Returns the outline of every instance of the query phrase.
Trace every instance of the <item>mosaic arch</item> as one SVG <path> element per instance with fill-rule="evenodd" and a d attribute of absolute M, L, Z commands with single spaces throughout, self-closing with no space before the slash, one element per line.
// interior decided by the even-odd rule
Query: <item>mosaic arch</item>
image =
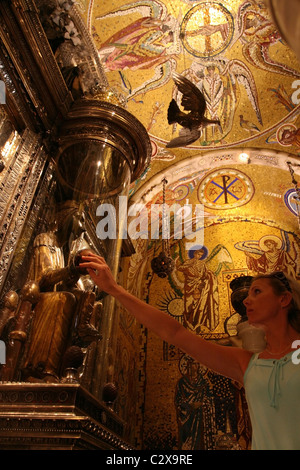
<path fill-rule="evenodd" d="M 179 209 L 193 208 L 198 204 L 203 205 L 204 217 L 199 226 L 203 235 L 201 247 L 197 244 L 187 251 L 185 237 L 177 238 L 170 225 L 170 253 L 175 262 L 175 270 L 168 278 L 163 280 L 154 275 L 150 267 L 151 259 L 156 256 L 161 248 L 160 241 L 151 239 L 149 230 L 147 239 L 133 241 L 136 245 L 136 254 L 130 258 L 128 277 L 128 288 L 138 295 L 146 292 L 146 299 L 163 309 L 193 330 L 210 338 L 218 338 L 225 334 L 225 322 L 233 313 L 230 298 L 231 291 L 229 286 L 232 279 L 241 275 L 254 275 L 260 272 L 269 272 L 280 267 L 293 276 L 299 278 L 300 247 L 298 218 L 295 212 L 295 202 L 292 197 L 293 187 L 286 161 L 297 161 L 287 154 L 248 149 L 236 150 L 226 153 L 213 152 L 174 165 L 172 170 L 154 178 L 133 196 L 133 201 L 144 202 L 148 219 L 153 204 L 162 204 L 162 177 L 167 177 L 166 203 L 170 208 L 175 203 Z M 206 295 L 198 296 L 187 289 L 189 271 L 198 272 L 199 283 L 199 292 L 205 290 Z M 251 164 L 240 160 L 241 152 L 244 158 L 246 153 Z M 203 248 L 200 257 L 195 255 L 195 249 Z M 188 311 L 199 312 L 192 317 L 188 316 Z M 136 291 L 138 285 L 140 290 Z"/>
<path fill-rule="evenodd" d="M 222 175 L 224 167 L 228 168 L 235 167 L 242 180 L 242 172 L 246 173 L 253 164 L 260 172 L 260 178 L 265 169 L 271 168 L 281 170 L 286 172 L 287 181 L 286 185 L 289 186 L 290 192 L 286 194 L 282 190 L 280 195 L 277 192 L 277 197 L 285 194 L 285 200 L 290 204 L 289 206 L 295 214 L 295 205 L 292 206 L 290 194 L 294 194 L 294 189 L 289 176 L 289 168 L 287 162 L 291 162 L 294 166 L 295 176 L 299 180 L 300 170 L 298 163 L 298 159 L 294 156 L 285 152 L 271 150 L 242 147 L 222 151 L 216 150 L 191 156 L 172 164 L 171 168 L 167 168 L 151 177 L 148 181 L 144 181 L 143 177 L 132 185 L 130 193 L 130 203 L 141 202 L 148 203 L 157 199 L 162 187 L 161 183 L 163 178 L 167 178 L 168 184 L 167 193 L 171 199 L 177 202 L 184 202 L 191 193 L 191 189 L 197 188 L 198 194 L 205 185 L 206 178 L 209 178 L 210 172 L 218 172 Z M 252 195 L 254 190 L 253 184 L 246 175 L 244 184 L 248 189 L 244 192 Z M 199 187 L 199 180 L 201 183 Z"/>

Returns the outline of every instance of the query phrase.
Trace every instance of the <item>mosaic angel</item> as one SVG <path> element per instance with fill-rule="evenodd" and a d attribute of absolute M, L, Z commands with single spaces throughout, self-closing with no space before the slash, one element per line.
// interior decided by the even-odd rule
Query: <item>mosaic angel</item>
<path fill-rule="evenodd" d="M 209 131 L 205 128 L 202 133 L 205 140 L 213 140 L 217 141 L 222 138 L 224 140 L 232 129 L 234 121 L 236 109 L 238 105 L 240 89 L 242 87 L 245 89 L 249 103 L 253 109 L 256 115 L 258 123 L 262 125 L 262 119 L 257 89 L 254 78 L 249 67 L 239 60 L 219 60 L 215 59 L 203 65 L 195 61 L 190 68 L 183 72 L 183 75 L 196 85 L 203 94 L 205 98 L 207 110 L 207 116 L 213 119 L 220 119 L 222 131 L 221 133 L 216 125 Z M 174 100 L 179 102 L 180 95 L 175 88 L 173 95 Z M 175 130 L 175 126 L 173 126 L 173 133 Z"/>
<path fill-rule="evenodd" d="M 112 36 L 102 43 L 99 52 L 102 63 L 106 71 L 119 71 L 122 79 L 123 85 L 128 91 L 128 98 L 131 98 L 139 93 L 144 93 L 149 90 L 162 85 L 168 81 L 176 65 L 173 57 L 180 52 L 179 29 L 177 20 L 167 13 L 166 7 L 161 2 L 155 1 L 142 0 L 137 2 L 124 5 L 117 10 L 96 18 L 98 20 L 104 20 L 115 17 L 115 18 L 135 13 L 142 16 L 118 31 Z M 128 79 L 124 70 L 129 69 L 134 70 L 149 69 L 154 68 L 154 75 L 146 82 L 133 89 Z"/>
<path fill-rule="evenodd" d="M 276 271 L 282 271 L 295 278 L 297 263 L 297 250 L 294 244 L 289 242 L 289 239 L 285 245 L 283 240 L 277 236 L 271 234 L 262 237 L 257 241 L 239 242 L 234 246 L 238 249 L 244 251 L 246 258 L 247 268 L 255 273 L 270 273 Z"/>
<path fill-rule="evenodd" d="M 246 1 L 240 6 L 238 17 L 238 28 L 240 32 L 240 38 L 243 45 L 243 55 L 249 63 L 263 70 L 288 76 L 299 77 L 299 72 L 293 69 L 287 65 L 275 59 L 271 51 L 273 45 L 283 40 L 274 23 L 269 17 L 268 11 L 262 1 L 257 4 L 250 1 Z"/>
<path fill-rule="evenodd" d="M 227 249 L 221 245 L 217 245 L 208 256 L 207 247 L 195 247 L 189 251 L 189 258 L 181 264 L 177 263 L 177 273 L 172 275 L 173 279 L 179 284 L 183 290 L 184 304 L 184 322 L 190 329 L 200 333 L 203 326 L 211 331 L 215 330 L 219 322 L 219 298 L 217 277 L 224 266 L 227 267 L 232 266 L 232 261 L 231 256 Z M 184 282 L 180 282 L 180 276 L 182 272 Z"/>

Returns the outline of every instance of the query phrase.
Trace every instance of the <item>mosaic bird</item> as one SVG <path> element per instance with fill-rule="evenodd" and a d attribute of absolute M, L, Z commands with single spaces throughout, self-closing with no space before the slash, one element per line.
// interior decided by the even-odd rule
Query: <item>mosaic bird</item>
<path fill-rule="evenodd" d="M 240 124 L 241 128 L 247 131 L 252 135 L 258 132 L 260 132 L 259 128 L 253 123 L 249 121 L 244 119 L 242 114 L 241 116 L 240 114 Z"/>
<path fill-rule="evenodd" d="M 179 74 L 174 74 L 173 77 L 175 83 L 178 89 L 182 94 L 181 104 L 188 113 L 182 112 L 174 99 L 170 103 L 168 110 L 168 123 L 173 124 L 177 123 L 182 126 L 182 128 L 179 133 L 179 137 L 173 139 L 165 146 L 168 148 L 182 147 L 190 144 L 196 141 L 201 135 L 202 129 L 209 125 L 216 124 L 220 127 L 220 121 L 208 119 L 204 116 L 206 109 L 206 102 L 204 96 L 197 86 L 192 83 L 191 81 Z"/>

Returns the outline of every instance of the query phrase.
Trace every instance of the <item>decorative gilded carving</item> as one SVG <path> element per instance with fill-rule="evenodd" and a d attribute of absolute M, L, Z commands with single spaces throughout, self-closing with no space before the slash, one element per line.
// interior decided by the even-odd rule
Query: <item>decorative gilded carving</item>
<path fill-rule="evenodd" d="M 29 213 L 30 207 L 45 164 L 45 157 L 39 139 L 29 131 L 24 132 L 22 141 L 16 153 L 13 161 L 7 171 L 4 178 L 1 183 L 0 214 L 0 240 L 2 244 L 0 249 L 1 259 L 0 287 L 2 288 L 8 273 L 9 267 L 16 247 L 23 229 L 25 221 Z"/>
<path fill-rule="evenodd" d="M 92 450 L 101 449 L 107 449 L 132 450 L 133 448 L 123 440 L 124 424 L 114 413 L 84 390 L 81 386 L 72 384 L 43 385 L 19 383 L 0 384 L 0 405 L 5 417 L 0 417 L 0 443 L 1 449 L 24 449 L 28 448 L 37 450 L 42 448 L 47 449 L 88 449 Z M 14 412 L 18 408 L 18 417 Z"/>

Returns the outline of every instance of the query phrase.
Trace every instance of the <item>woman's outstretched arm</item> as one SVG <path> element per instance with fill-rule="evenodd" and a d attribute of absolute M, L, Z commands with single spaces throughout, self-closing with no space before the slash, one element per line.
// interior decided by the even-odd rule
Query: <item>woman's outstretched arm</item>
<path fill-rule="evenodd" d="M 202 338 L 184 327 L 178 322 L 167 314 L 137 298 L 125 290 L 122 286 L 118 285 L 104 259 L 98 255 L 92 254 L 86 256 L 82 256 L 81 268 L 86 268 L 89 274 L 99 289 L 115 297 L 127 310 L 131 314 L 142 324 L 167 342 L 177 347 L 189 355 L 202 364 L 218 373 L 242 383 L 244 373 L 251 356 L 251 353 L 235 347 L 222 346 Z"/>

